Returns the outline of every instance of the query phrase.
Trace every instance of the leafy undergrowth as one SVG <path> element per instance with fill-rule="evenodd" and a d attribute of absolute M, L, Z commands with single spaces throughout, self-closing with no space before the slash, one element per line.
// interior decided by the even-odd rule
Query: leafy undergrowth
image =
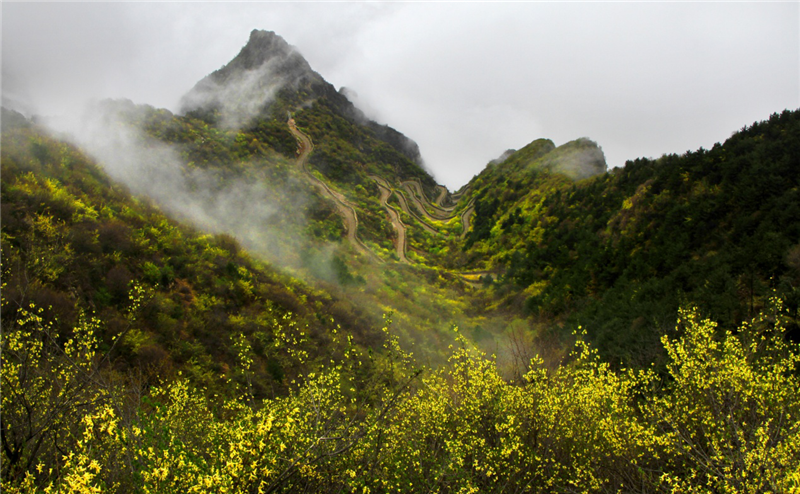
<path fill-rule="evenodd" d="M 567 362 L 549 370 L 536 358 L 518 382 L 501 379 L 495 362 L 456 335 L 449 363 L 435 371 L 417 366 L 390 334 L 379 356 L 344 342 L 343 358 L 319 371 L 299 374 L 283 397 L 257 400 L 251 392 L 253 349 L 243 336 L 236 340 L 238 380 L 227 383 L 238 391 L 228 399 L 212 394 L 181 376 L 162 386 L 141 389 L 134 380 L 114 378 L 105 355 L 100 358 L 96 321 L 82 317 L 67 339 L 36 307 L 25 307 L 16 323 L 3 329 L 3 491 L 8 492 L 475 492 L 798 492 L 800 488 L 800 346 L 786 343 L 783 326 L 785 312 L 776 298 L 770 311 L 734 331 L 722 331 L 694 310 L 682 311 L 675 331 L 661 340 L 669 357 L 665 376 L 646 370 L 613 370 L 580 338 Z M 132 292 L 131 324 L 136 326 L 139 292 Z"/>

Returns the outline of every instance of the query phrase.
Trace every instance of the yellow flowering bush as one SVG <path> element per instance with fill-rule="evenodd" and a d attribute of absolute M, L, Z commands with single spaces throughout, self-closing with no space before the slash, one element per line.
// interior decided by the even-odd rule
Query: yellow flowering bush
<path fill-rule="evenodd" d="M 16 325 L 3 333 L 3 490 L 10 492 L 137 492 L 153 493 L 250 492 L 755 492 L 800 493 L 800 350 L 785 337 L 779 302 L 772 311 L 732 332 L 721 332 L 693 310 L 681 310 L 675 336 L 662 339 L 669 359 L 663 376 L 651 370 L 614 370 L 580 337 L 570 357 L 555 370 L 534 359 L 522 382 L 502 380 L 494 359 L 476 350 L 460 335 L 447 365 L 435 370 L 417 368 L 411 355 L 403 351 L 396 337 L 389 336 L 381 353 L 363 351 L 346 339 L 341 360 L 300 375 L 286 395 L 256 402 L 247 387 L 252 349 L 240 335 L 231 342 L 239 357 L 237 397 L 220 398 L 183 377 L 144 392 L 134 408 L 124 406 L 132 389 L 104 376 L 93 319 L 84 317 L 71 335 L 58 335 L 35 307 L 21 311 Z"/>
<path fill-rule="evenodd" d="M 773 310 L 750 323 L 744 323 L 737 334 L 728 331 L 718 336 L 715 322 L 701 319 L 695 310 L 682 310 L 679 325 L 686 333 L 675 341 L 664 336 L 663 342 L 671 360 L 668 367 L 672 381 L 665 392 L 648 404 L 648 412 L 660 428 L 666 442 L 664 483 L 677 492 L 721 492 L 725 493 L 800 492 L 800 381 L 798 377 L 800 354 L 785 338 L 779 300 L 773 300 Z"/>

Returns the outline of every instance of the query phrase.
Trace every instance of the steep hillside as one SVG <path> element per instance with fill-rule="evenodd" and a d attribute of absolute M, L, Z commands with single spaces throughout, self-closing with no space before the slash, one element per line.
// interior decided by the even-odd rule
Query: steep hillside
<path fill-rule="evenodd" d="M 606 172 L 605 156 L 595 143 L 587 139 L 572 141 L 556 148 L 552 141 L 539 138 L 518 151 L 513 152 L 501 161 L 493 162 L 467 185 L 467 191 L 459 201 L 464 202 L 474 202 L 475 214 L 472 220 L 472 228 L 466 237 L 465 247 L 484 258 L 488 255 L 487 248 L 499 253 L 496 245 L 473 246 L 498 234 L 492 230 L 498 222 L 502 230 L 521 221 L 522 210 L 530 210 L 543 198 L 562 185 Z M 504 245 L 502 251 L 507 252 L 512 246 Z"/>
<path fill-rule="evenodd" d="M 390 256 L 397 237 L 389 217 L 378 199 L 380 195 L 378 185 L 372 177 L 377 176 L 395 186 L 409 180 L 418 182 L 431 197 L 438 185 L 424 169 L 418 147 L 415 143 L 390 127 L 370 121 L 348 99 L 314 71 L 296 50 L 272 32 L 253 31 L 247 44 L 233 60 L 201 81 L 184 98 L 185 117 L 198 117 L 222 130 L 235 128 L 242 136 L 237 139 L 268 141 L 274 133 L 285 134 L 287 116 L 292 116 L 298 127 L 313 140 L 314 150 L 308 158 L 311 173 L 318 173 L 335 193 L 341 193 L 359 219 L 357 235 L 379 256 Z M 275 148 L 286 155 L 291 156 L 285 148 Z"/>
<path fill-rule="evenodd" d="M 660 346 L 658 337 L 674 324 L 675 312 L 680 305 L 692 304 L 730 326 L 754 316 L 773 289 L 786 298 L 796 319 L 800 281 L 800 267 L 796 259 L 800 246 L 800 196 L 798 191 L 800 136 L 800 111 L 786 111 L 736 133 L 723 144 L 716 144 L 712 149 L 662 157 L 658 160 L 638 159 L 610 172 L 575 181 L 546 165 L 554 147 L 547 141 L 537 141 L 498 164 L 491 165 L 470 184 L 470 193 L 476 200 L 472 230 L 465 240 L 465 263 L 477 263 L 497 273 L 500 281 L 494 288 L 497 296 L 529 313 L 539 321 L 567 321 L 566 330 L 580 324 L 606 355 L 631 363 L 649 361 Z M 566 146 L 588 148 L 592 157 L 594 147 L 583 140 Z"/>
<path fill-rule="evenodd" d="M 186 194 L 196 206 L 183 209 L 179 203 L 171 211 L 200 223 L 202 228 L 230 232 L 243 240 L 246 246 L 281 264 L 312 269 L 315 276 L 331 280 L 317 265 L 330 249 L 329 243 L 347 238 L 340 256 L 351 258 L 356 252 L 378 261 L 397 260 L 395 253 L 406 248 L 406 241 L 399 242 L 401 224 L 392 222 L 392 213 L 380 200 L 380 186 L 375 177 L 391 187 L 415 182 L 429 195 L 440 188 L 423 168 L 417 144 L 393 129 L 368 120 L 346 97 L 313 71 L 303 57 L 275 33 L 255 30 L 239 54 L 232 61 L 203 79 L 183 99 L 182 115 L 122 101 L 102 103 L 97 109 L 101 128 L 116 128 L 121 122 L 123 134 L 138 134 L 131 149 L 119 149 L 115 155 L 145 155 L 141 150 L 166 146 L 178 171 L 157 181 L 168 183 L 185 181 Z M 252 220 L 243 228 L 235 228 L 230 214 L 219 214 L 213 209 L 228 203 L 231 197 L 246 196 L 241 207 L 267 203 L 266 209 L 273 211 L 261 224 L 276 224 L 262 235 L 262 227 Z M 314 148 L 302 168 L 293 165 L 299 142 L 291 133 L 288 122 L 290 116 Z M 242 194 L 238 183 L 257 184 L 258 191 Z M 161 203 L 175 202 L 173 191 L 154 198 Z M 114 176 L 128 183 L 137 180 L 141 173 L 134 177 Z M 153 196 L 155 192 L 145 184 L 140 192 Z M 155 166 L 152 175 L 164 175 L 164 170 Z M 163 161 L 162 155 L 139 161 Z M 107 161 L 115 161 L 118 156 L 108 156 Z M 201 208 L 204 215 L 191 214 Z M 135 162 L 126 168 L 140 167 Z"/>
<path fill-rule="evenodd" d="M 113 365 L 119 372 L 138 372 L 150 383 L 169 381 L 179 372 L 222 393 L 220 376 L 235 380 L 236 349 L 233 341 L 240 337 L 254 350 L 255 396 L 275 396 L 297 372 L 328 361 L 340 351 L 332 339 L 338 327 L 363 347 L 373 347 L 384 339 L 377 329 L 380 322 L 345 300 L 311 287 L 251 257 L 232 236 L 211 235 L 185 227 L 166 216 L 144 199 L 132 197 L 125 188 L 111 181 L 99 167 L 74 147 L 50 138 L 19 115 L 3 110 L 2 148 L 2 326 L 12 328 L 33 305 L 45 320 L 56 321 L 54 329 L 66 339 L 84 317 L 98 317 L 102 340 L 101 351 L 112 351 Z"/>
<path fill-rule="evenodd" d="M 469 279 L 441 267 L 458 247 L 463 212 L 453 207 L 445 188 L 437 185 L 421 167 L 417 146 L 394 130 L 367 120 L 348 100 L 309 68 L 300 55 L 274 34 L 255 30 L 247 44 L 233 61 L 204 79 L 185 97 L 184 115 L 125 101 L 106 101 L 97 106 L 97 128 L 115 145 L 96 149 L 91 138 L 79 142 L 133 191 L 150 197 L 175 216 L 190 221 L 199 229 L 234 235 L 253 253 L 357 302 L 375 317 L 391 312 L 406 343 L 417 342 L 418 356 L 436 360 L 449 343 L 446 336 L 455 323 L 482 340 L 503 328 L 504 321 L 471 320 L 482 294 L 471 288 Z M 249 99 L 255 94 L 270 94 L 258 101 Z M 248 100 L 248 108 L 232 104 Z"/>
<path fill-rule="evenodd" d="M 287 113 L 295 114 L 300 126 L 311 130 L 318 141 L 343 141 L 356 149 L 334 149 L 318 148 L 316 163 L 324 174 L 337 181 L 354 182 L 359 171 L 352 166 L 357 163 L 373 172 L 401 178 L 418 178 L 431 187 L 435 185 L 431 177 L 421 168 L 422 161 L 418 145 L 395 130 L 367 119 L 347 98 L 313 70 L 297 50 L 273 32 L 253 30 L 247 43 L 233 60 L 199 82 L 182 100 L 182 113 L 200 116 L 210 123 L 220 124 L 225 129 L 247 129 L 263 120 L 285 123 Z M 342 157 L 343 151 L 351 154 Z"/>

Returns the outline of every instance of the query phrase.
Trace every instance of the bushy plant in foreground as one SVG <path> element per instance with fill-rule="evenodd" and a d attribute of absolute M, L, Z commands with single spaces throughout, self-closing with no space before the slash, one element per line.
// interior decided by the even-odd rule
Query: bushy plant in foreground
<path fill-rule="evenodd" d="M 255 403 L 244 385 L 236 399 L 214 398 L 182 377 L 160 388 L 140 391 L 139 400 L 130 400 L 132 389 L 113 382 L 97 355 L 96 323 L 86 317 L 67 340 L 56 334 L 34 309 L 26 310 L 14 326 L 3 330 L 3 489 L 8 492 L 297 492 L 800 492 L 800 350 L 785 339 L 779 302 L 771 311 L 733 332 L 722 332 L 692 309 L 681 311 L 675 336 L 662 339 L 670 359 L 664 377 L 650 371 L 613 370 L 580 338 L 568 361 L 551 371 L 535 359 L 521 382 L 506 382 L 499 376 L 494 360 L 474 349 L 459 335 L 448 365 L 422 373 L 392 337 L 379 357 L 349 346 L 342 361 L 298 379 L 287 396 Z M 248 349 L 240 347 L 241 372 L 247 374 Z M 372 359 L 370 376 L 358 374 L 365 359 Z"/>

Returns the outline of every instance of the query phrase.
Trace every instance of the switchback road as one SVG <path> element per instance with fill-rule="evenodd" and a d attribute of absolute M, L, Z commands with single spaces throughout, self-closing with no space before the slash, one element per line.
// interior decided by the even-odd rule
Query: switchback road
<path fill-rule="evenodd" d="M 395 245 L 398 258 L 402 263 L 409 264 L 409 261 L 406 256 L 407 245 L 406 236 L 406 227 L 403 223 L 398 212 L 388 204 L 387 200 L 391 196 L 392 192 L 388 184 L 382 179 L 376 176 L 370 176 L 371 179 L 375 181 L 379 188 L 381 193 L 380 200 L 381 204 L 387 212 L 390 218 L 392 224 L 397 233 L 397 237 Z"/>
<path fill-rule="evenodd" d="M 347 233 L 347 238 L 356 250 L 380 262 L 384 262 L 357 237 L 358 219 L 355 208 L 341 193 L 330 188 L 326 183 L 311 172 L 308 167 L 308 157 L 313 150 L 313 143 L 309 136 L 298 129 L 292 117 L 288 121 L 289 130 L 296 139 L 298 144 L 297 166 L 324 195 L 332 199 L 338 213 L 343 219 Z M 394 190 L 401 205 L 401 209 L 415 219 L 427 232 L 437 235 L 443 234 L 410 209 L 408 202 L 413 202 L 415 207 L 428 220 L 433 222 L 448 221 L 454 218 L 456 206 L 442 208 L 441 204 L 447 196 L 446 187 L 438 186 L 439 193 L 433 204 L 428 200 L 419 182 L 415 180 L 402 182 L 405 193 L 401 190 Z M 410 264 L 407 255 L 407 226 L 403 223 L 398 211 L 391 206 L 387 202 L 393 191 L 386 181 L 376 176 L 369 177 L 377 183 L 381 194 L 380 203 L 386 211 L 397 234 L 395 245 L 398 258 L 402 263 Z M 465 237 L 470 227 L 470 220 L 475 208 L 473 199 L 460 214 L 462 229 L 461 238 Z M 467 282 L 474 283 L 474 278 L 483 274 L 483 271 L 459 275 Z"/>
<path fill-rule="evenodd" d="M 298 143 L 298 150 L 297 165 L 311 180 L 322 192 L 333 200 L 339 214 L 343 218 L 347 232 L 348 241 L 359 251 L 379 261 L 383 262 L 377 255 L 364 245 L 357 235 L 358 221 L 357 215 L 355 209 L 346 199 L 342 194 L 331 189 L 327 184 L 311 173 L 307 166 L 308 156 L 313 150 L 313 144 L 310 138 L 298 129 L 293 118 L 290 118 L 288 122 L 289 130 L 296 139 Z"/>

